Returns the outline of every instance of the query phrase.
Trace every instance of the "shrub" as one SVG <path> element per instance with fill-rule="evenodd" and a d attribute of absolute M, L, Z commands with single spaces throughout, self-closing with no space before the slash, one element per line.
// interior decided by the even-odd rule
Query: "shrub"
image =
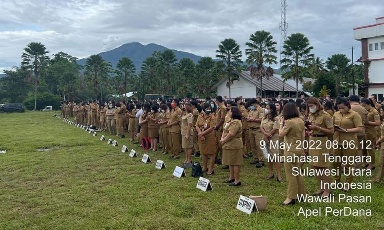
<path fill-rule="evenodd" d="M 57 95 L 52 94 L 47 92 L 43 92 L 45 93 L 40 93 L 37 95 L 37 99 L 36 104 L 37 110 L 39 110 L 43 109 L 47 106 L 52 106 L 54 110 L 56 110 L 60 109 L 61 97 Z M 25 99 L 24 104 L 25 108 L 29 110 L 33 110 L 34 108 L 34 101 L 35 103 L 34 97 L 32 94 Z"/>

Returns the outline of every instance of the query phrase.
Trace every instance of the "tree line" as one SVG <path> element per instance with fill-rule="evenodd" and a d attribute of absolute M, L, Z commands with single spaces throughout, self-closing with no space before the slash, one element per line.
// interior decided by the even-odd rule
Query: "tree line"
<path fill-rule="evenodd" d="M 137 92 L 135 98 L 143 99 L 145 94 L 153 93 L 178 97 L 205 97 L 215 95 L 214 85 L 224 78 L 231 96 L 231 86 L 239 77 L 241 71 L 250 71 L 251 76 L 259 80 L 261 84 L 261 96 L 268 96 L 263 93 L 263 82 L 274 74 L 273 66 L 277 64 L 277 44 L 270 32 L 262 30 L 251 34 L 245 50 L 246 61 L 242 63 L 242 51 L 239 44 L 234 39 L 228 38 L 220 42 L 216 51 L 216 60 L 210 57 L 203 57 L 195 64 L 189 57 L 178 60 L 172 50 L 159 51 L 155 52 L 142 63 L 140 70 L 136 70 L 135 66 L 129 57 L 122 57 L 115 67 L 98 55 L 91 55 L 84 66 L 77 65 L 77 58 L 63 52 L 56 53 L 49 57 L 49 52 L 43 44 L 38 42 L 32 42 L 25 47 L 22 53 L 20 66 L 4 71 L 6 76 L 0 79 L 0 102 L 23 102 L 31 109 L 39 109 L 49 103 L 57 104 L 63 100 L 73 101 L 102 100 L 110 99 L 114 95 L 120 95 L 130 92 Z M 312 92 L 317 96 L 324 94 L 335 96 L 341 93 L 346 93 L 355 84 L 363 86 L 363 64 L 354 64 L 343 54 L 335 54 L 328 58 L 325 62 L 312 53 L 313 48 L 306 36 L 300 33 L 294 33 L 287 38 L 281 51 L 280 70 L 284 80 L 292 79 L 296 81 L 297 96 L 299 93 L 298 84 L 303 82 L 303 90 Z"/>

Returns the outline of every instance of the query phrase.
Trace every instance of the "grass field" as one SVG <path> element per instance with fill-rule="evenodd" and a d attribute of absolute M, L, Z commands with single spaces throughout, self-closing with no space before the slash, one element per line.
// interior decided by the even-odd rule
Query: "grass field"
<path fill-rule="evenodd" d="M 150 153 L 152 164 L 141 163 L 142 150 L 125 139 L 119 141 L 119 147 L 114 147 L 99 139 L 78 128 L 67 124 L 57 118 L 53 117 L 53 113 L 27 112 L 23 114 L 0 114 L 0 149 L 6 149 L 7 153 L 0 155 L 0 229 L 367 229 L 384 229 L 384 184 L 374 184 L 370 191 L 356 190 L 349 193 L 353 195 L 372 195 L 372 203 L 335 203 L 331 204 L 303 203 L 288 207 L 280 206 L 286 195 L 286 183 L 280 184 L 275 181 L 267 181 L 267 168 L 257 169 L 246 161 L 241 174 L 243 186 L 231 187 L 221 182 L 228 177 L 228 172 L 216 166 L 215 175 L 207 177 L 212 183 L 213 191 L 203 192 L 195 188 L 198 179 L 191 177 L 191 169 L 187 169 L 185 178 L 173 178 L 172 173 L 176 165 L 180 165 L 183 159 L 171 160 L 159 153 Z M 306 218 L 297 215 L 299 208 L 312 209 L 328 206 L 340 208 L 346 207 L 372 209 L 372 217 L 348 217 L 325 216 Z M 248 215 L 237 210 L 236 206 L 239 195 L 268 195 L 268 207 L 265 211 Z M 139 158 L 130 158 L 127 153 L 120 152 L 122 144 L 127 145 L 129 149 L 134 148 L 139 154 Z M 310 194 L 316 190 L 315 178 L 305 178 L 307 190 Z M 164 160 L 167 167 L 162 170 L 156 170 L 154 162 L 159 159 Z M 35 149 L 44 147 L 53 148 L 49 151 L 39 152 Z M 371 178 L 358 178 L 357 181 L 365 181 Z M 200 157 L 194 160 L 201 161 Z"/>

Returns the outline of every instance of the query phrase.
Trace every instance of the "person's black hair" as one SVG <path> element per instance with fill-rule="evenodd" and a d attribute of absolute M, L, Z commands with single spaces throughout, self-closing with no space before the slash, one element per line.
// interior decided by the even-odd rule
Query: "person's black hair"
<path fill-rule="evenodd" d="M 136 109 L 139 109 L 139 111 L 142 107 L 140 103 L 137 103 L 136 105 Z"/>
<path fill-rule="evenodd" d="M 222 96 L 218 96 L 216 97 L 216 101 L 218 101 L 220 103 L 224 102 L 223 101 L 223 100 Z"/>
<path fill-rule="evenodd" d="M 154 112 L 155 113 L 157 113 L 159 110 L 159 105 L 157 104 L 153 104 L 151 108 Z"/>
<path fill-rule="evenodd" d="M 168 107 L 167 104 L 164 103 L 160 105 L 160 108 L 165 111 L 169 108 Z"/>
<path fill-rule="evenodd" d="M 374 104 L 374 102 L 370 99 L 366 98 L 362 98 L 361 100 L 361 104 L 362 103 L 369 105 L 373 107 L 375 107 Z"/>
<path fill-rule="evenodd" d="M 175 98 L 175 99 L 172 100 L 177 104 L 175 105 L 180 106 L 180 100 Z"/>
<path fill-rule="evenodd" d="M 242 100 L 242 98 L 241 97 L 237 97 L 236 99 L 235 97 L 235 103 L 237 103 L 237 102 Z"/>
<path fill-rule="evenodd" d="M 284 107 L 288 102 L 289 104 L 289 100 L 285 99 L 282 101 L 282 106 Z"/>
<path fill-rule="evenodd" d="M 198 103 L 197 102 L 196 100 L 193 100 L 189 103 L 192 105 L 196 108 Z"/>
<path fill-rule="evenodd" d="M 327 100 L 324 104 L 324 110 L 330 110 L 334 111 L 334 106 L 332 102 Z"/>
<path fill-rule="evenodd" d="M 271 120 L 274 120 L 277 115 L 278 115 L 277 112 L 276 108 L 275 103 L 271 102 L 272 103 L 268 103 L 267 106 L 269 106 L 271 111 L 270 112 L 268 115 L 270 114 L 271 118 Z"/>
<path fill-rule="evenodd" d="M 300 110 L 306 110 L 307 108 L 307 104 L 304 103 L 300 105 Z"/>
<path fill-rule="evenodd" d="M 236 119 L 240 120 L 242 119 L 242 115 L 240 111 L 237 106 L 232 106 L 231 109 L 231 114 L 232 112 L 231 117 L 232 119 Z"/>
<path fill-rule="evenodd" d="M 336 99 L 336 103 L 335 103 L 336 105 L 343 104 L 349 108 L 350 110 L 351 106 L 349 102 L 346 98 L 342 97 L 337 97 Z"/>
<path fill-rule="evenodd" d="M 149 103 L 145 103 L 143 106 L 143 110 L 147 112 L 150 112 L 151 111 L 151 107 Z"/>
<path fill-rule="evenodd" d="M 352 102 L 360 102 L 360 97 L 356 95 L 352 95 L 350 96 L 349 97 L 349 101 Z"/>
<path fill-rule="evenodd" d="M 199 104 L 197 104 L 196 107 L 197 110 L 200 114 L 202 111 L 202 106 Z"/>
<path fill-rule="evenodd" d="M 255 104 L 259 104 L 259 101 L 257 100 L 255 99 L 257 98 L 253 98 L 249 100 L 249 104 L 251 105 Z"/>
<path fill-rule="evenodd" d="M 289 102 L 283 107 L 282 114 L 285 120 L 297 117 L 299 117 L 299 112 L 295 103 L 291 102 Z"/>
<path fill-rule="evenodd" d="M 296 106 L 298 107 L 302 106 L 300 105 L 303 104 L 304 100 L 300 98 L 297 98 L 295 102 Z"/>

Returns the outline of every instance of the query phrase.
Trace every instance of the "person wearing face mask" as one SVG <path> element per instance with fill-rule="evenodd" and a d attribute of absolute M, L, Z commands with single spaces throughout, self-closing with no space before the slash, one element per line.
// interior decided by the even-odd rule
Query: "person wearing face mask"
<path fill-rule="evenodd" d="M 264 110 L 264 116 L 261 122 L 260 130 L 264 136 L 265 146 L 264 146 L 270 155 L 279 155 L 279 148 L 276 148 L 275 145 L 271 145 L 271 142 L 276 143 L 278 140 L 279 121 L 277 111 L 274 103 L 269 103 Z M 277 173 L 277 182 L 282 183 L 281 166 L 279 161 L 271 162 L 268 160 L 269 177 L 266 179 L 270 180 L 274 178 L 273 166 L 275 166 Z"/>
<path fill-rule="evenodd" d="M 215 115 L 216 120 L 214 129 L 216 133 L 217 142 L 219 142 L 222 135 L 223 130 L 223 126 L 225 119 L 225 117 L 227 113 L 226 108 L 224 105 L 222 96 L 217 96 L 216 99 L 216 103 L 217 107 Z M 222 146 L 218 145 L 216 157 L 221 161 Z M 212 108 L 213 109 L 216 107 Z"/>
<path fill-rule="evenodd" d="M 253 161 L 251 161 L 251 164 L 256 164 L 256 167 L 259 168 L 263 167 L 264 165 L 263 153 L 260 147 L 260 141 L 263 140 L 263 135 L 260 130 L 260 125 L 264 115 L 263 109 L 259 106 L 259 101 L 255 99 L 251 99 L 249 103 L 250 105 L 250 111 L 248 117 L 246 117 L 250 131 L 250 136 L 251 148 L 253 156 Z"/>
<path fill-rule="evenodd" d="M 377 134 L 376 127 L 380 127 L 380 116 L 378 112 L 374 106 L 374 104 L 372 100 L 366 98 L 362 98 L 364 99 L 361 99 L 361 104 L 368 112 L 367 117 L 367 121 L 363 124 L 365 125 L 365 129 L 366 139 L 367 145 L 371 146 L 371 147 L 367 148 L 367 155 L 371 157 L 372 161 L 368 162 L 368 166 L 367 168 L 371 170 L 375 169 L 375 155 L 374 148 L 372 147 L 374 143 L 376 143 L 377 139 Z"/>
<path fill-rule="evenodd" d="M 378 173 L 376 175 L 374 179 L 372 179 L 372 182 L 377 182 L 377 183 L 382 181 L 384 174 L 384 119 L 382 121 L 380 128 L 380 136 L 376 142 L 375 144 L 379 147 L 380 153 L 379 158 L 380 160 Z M 382 105 L 380 111 L 380 113 L 381 117 L 384 118 L 384 109 L 384 105 Z"/>
<path fill-rule="evenodd" d="M 351 109 L 359 114 L 362 120 L 364 126 L 367 122 L 367 118 L 368 112 L 360 103 L 360 97 L 356 95 L 351 95 L 350 97 L 349 95 L 349 100 L 351 107 Z M 365 129 L 363 126 L 363 130 L 357 134 L 358 143 L 366 143 L 366 136 Z M 358 145 L 357 148 L 357 155 L 360 156 L 367 156 L 367 150 L 364 145 Z M 354 165 L 357 168 L 364 168 L 369 165 L 368 164 L 367 162 L 359 162 Z"/>
<path fill-rule="evenodd" d="M 309 155 L 314 158 L 317 157 L 318 161 L 311 162 L 311 166 L 315 168 L 319 172 L 323 172 L 330 167 L 329 162 L 326 158 L 330 153 L 330 149 L 327 149 L 328 136 L 334 133 L 334 129 L 333 125 L 332 118 L 328 113 L 324 111 L 318 99 L 314 97 L 308 98 L 307 105 L 308 121 L 307 126 L 310 131 L 309 143 L 316 143 L 316 148 L 309 148 Z M 328 183 L 330 182 L 329 177 L 323 174 L 325 173 L 318 173 L 321 174 L 317 176 L 318 186 L 318 190 L 312 195 L 320 195 L 323 197 L 327 197 L 331 194 L 328 188 L 322 188 L 321 184 L 325 182 Z"/>
<path fill-rule="evenodd" d="M 351 105 L 349 104 L 348 100 L 342 97 L 336 97 L 336 103 L 338 110 L 333 117 L 333 121 L 335 129 L 334 136 L 334 141 L 337 141 L 338 145 L 336 148 L 334 146 L 334 156 L 356 156 L 356 147 L 359 143 L 358 144 L 357 133 L 362 131 L 364 126 L 361 118 L 359 114 L 351 109 Z M 342 161 L 334 161 L 333 164 L 333 168 L 339 172 L 337 176 L 334 177 L 334 180 L 339 184 L 341 176 Z M 353 176 L 349 174 L 346 178 L 347 183 L 353 183 Z M 353 161 L 348 161 L 344 168 L 344 169 L 353 167 Z M 345 186 L 342 190 L 346 192 L 350 190 L 350 186 Z M 343 146 L 343 142 L 346 143 L 354 143 L 354 146 L 348 144 L 348 146 Z"/>
<path fill-rule="evenodd" d="M 163 104 L 159 107 L 161 108 L 160 119 L 158 123 L 160 126 L 160 141 L 163 147 L 162 155 L 163 154 L 167 154 L 170 150 L 169 133 L 169 129 L 167 126 L 168 120 L 169 122 L 170 114 L 169 107 L 167 106 L 170 106 L 170 103 L 168 103 L 169 105 L 165 104 Z"/>
<path fill-rule="evenodd" d="M 213 114 L 209 102 L 203 105 L 203 110 L 197 120 L 195 127 L 198 134 L 198 140 L 199 148 L 202 158 L 202 162 L 203 172 L 207 171 L 207 175 L 213 175 L 214 171 L 215 156 L 217 151 L 217 145 L 216 132 L 213 130 L 216 126 L 216 119 L 214 113 Z M 209 158 L 209 163 L 207 162 Z"/>
<path fill-rule="evenodd" d="M 174 99 L 171 104 L 172 111 L 171 109 L 171 111 L 170 118 L 167 124 L 167 127 L 169 127 L 170 135 L 170 140 L 171 150 L 172 156 L 171 154 L 171 159 L 178 159 L 180 158 L 181 146 L 181 129 L 180 124 L 182 113 L 182 111 L 179 106 L 179 101 L 178 99 Z"/>

